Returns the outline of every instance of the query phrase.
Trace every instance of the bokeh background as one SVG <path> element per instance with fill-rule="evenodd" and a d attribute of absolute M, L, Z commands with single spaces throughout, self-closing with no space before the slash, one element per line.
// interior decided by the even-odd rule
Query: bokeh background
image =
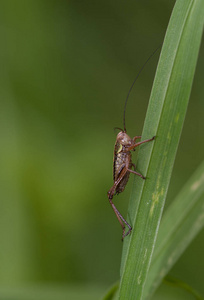
<path fill-rule="evenodd" d="M 120 226 L 108 202 L 107 193 L 112 184 L 112 160 L 115 137 L 114 127 L 121 127 L 124 102 L 128 91 L 137 73 L 150 54 L 162 43 L 171 13 L 175 1 L 166 0 L 120 1 L 109 1 L 22 0 L 18 1 L 0 1 L 0 30 L 1 34 L 0 67 L 1 86 L 0 91 L 0 130 L 1 140 L 0 155 L 1 159 L 0 178 L 1 183 L 0 236 L 0 288 L 15 288 L 20 286 L 51 285 L 75 286 L 82 285 L 97 287 L 102 290 L 118 280 L 122 247 Z M 204 127 L 204 90 L 203 85 L 204 43 L 202 43 L 190 101 L 166 203 L 166 208 L 183 185 L 203 159 L 204 147 L 203 131 Z M 127 108 L 127 129 L 130 136 L 141 134 L 149 97 L 159 55 L 159 52 L 148 64 L 139 78 L 131 94 Z M 171 275 L 182 279 L 204 294 L 203 273 L 204 232 L 202 231 L 173 268 Z M 125 192 L 116 198 L 117 206 L 125 216 L 132 182 L 131 178 Z"/>

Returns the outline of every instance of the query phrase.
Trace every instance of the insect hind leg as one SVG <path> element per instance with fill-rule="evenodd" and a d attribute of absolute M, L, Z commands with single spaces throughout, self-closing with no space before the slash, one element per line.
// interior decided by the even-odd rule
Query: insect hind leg
<path fill-rule="evenodd" d="M 109 197 L 108 196 L 109 200 L 109 201 L 114 211 L 114 214 L 115 212 L 117 218 L 121 225 L 123 231 L 122 238 L 122 242 L 124 238 L 125 237 L 132 231 L 132 227 L 130 225 L 123 217 L 117 209 L 114 204 L 111 198 Z M 126 224 L 129 229 L 127 233 L 125 233 L 125 226 Z"/>
<path fill-rule="evenodd" d="M 131 232 L 132 228 L 129 224 L 123 217 L 117 209 L 114 204 L 112 200 L 116 190 L 116 188 L 121 181 L 124 177 L 127 172 L 127 165 L 126 167 L 124 163 L 122 166 L 122 170 L 119 176 L 114 183 L 114 184 L 108 192 L 108 198 L 111 205 L 117 218 L 121 225 L 123 231 L 122 240 L 123 240 L 125 236 L 126 236 Z M 129 230 L 125 235 L 125 226 L 126 224 L 129 229 Z"/>

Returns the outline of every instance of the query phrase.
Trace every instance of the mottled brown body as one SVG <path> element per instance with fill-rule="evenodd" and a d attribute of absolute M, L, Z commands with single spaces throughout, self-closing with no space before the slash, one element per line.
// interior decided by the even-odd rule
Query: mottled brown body
<path fill-rule="evenodd" d="M 130 173 L 134 173 L 144 179 L 144 176 L 137 172 L 132 170 L 132 167 L 135 167 L 132 162 L 131 153 L 130 151 L 135 149 L 138 146 L 142 144 L 153 140 L 154 138 L 146 140 L 136 143 L 136 139 L 142 138 L 140 136 L 136 136 L 132 139 L 127 135 L 125 131 L 118 132 L 114 149 L 113 175 L 114 184 L 108 192 L 109 201 L 121 225 L 123 230 L 123 234 L 122 239 L 131 232 L 132 228 L 128 223 L 122 216 L 113 203 L 112 199 L 114 195 L 123 192 L 128 181 Z M 125 225 L 127 225 L 129 229 L 125 235 Z"/>
<path fill-rule="evenodd" d="M 128 168 L 131 168 L 132 164 L 131 156 L 131 152 L 129 151 L 125 152 L 125 146 L 122 146 L 122 148 L 120 152 L 118 152 L 118 150 L 120 147 L 116 141 L 114 153 L 113 173 L 113 177 L 114 183 L 119 177 L 119 176 L 127 164 Z M 115 194 L 118 194 L 124 191 L 126 185 L 128 181 L 130 173 L 131 172 L 127 171 L 123 178 L 122 178 L 120 182 L 116 187 Z"/>

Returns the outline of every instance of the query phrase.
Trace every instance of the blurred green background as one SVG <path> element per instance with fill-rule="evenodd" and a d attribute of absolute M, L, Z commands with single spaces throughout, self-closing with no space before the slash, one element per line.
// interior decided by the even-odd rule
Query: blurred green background
<path fill-rule="evenodd" d="M 102 287 L 107 287 L 119 278 L 120 259 L 122 247 L 120 226 L 108 202 L 107 193 L 112 184 L 112 160 L 115 138 L 114 127 L 121 127 L 124 102 L 129 89 L 137 73 L 145 61 L 163 40 L 174 2 L 169 0 L 117 1 L 87 1 L 25 0 L 23 1 L 1 1 L 0 7 L 1 41 L 0 62 L 1 90 L 0 128 L 1 142 L 0 152 L 1 160 L 0 177 L 1 181 L 0 238 L 0 287 L 14 287 L 38 284 L 53 284 L 66 285 L 79 284 Z M 204 43 L 202 43 L 190 101 L 166 203 L 167 206 L 203 159 L 204 147 L 203 133 L 204 125 L 204 92 L 203 85 Z M 158 53 L 145 68 L 132 91 L 127 108 L 127 129 L 130 136 L 141 134 L 149 97 L 159 55 Z M 204 232 L 202 231 L 171 271 L 171 275 L 182 279 L 204 294 L 203 276 L 204 262 L 202 258 L 204 250 Z M 132 177 L 124 193 L 114 199 L 119 210 L 125 215 L 132 183 Z"/>

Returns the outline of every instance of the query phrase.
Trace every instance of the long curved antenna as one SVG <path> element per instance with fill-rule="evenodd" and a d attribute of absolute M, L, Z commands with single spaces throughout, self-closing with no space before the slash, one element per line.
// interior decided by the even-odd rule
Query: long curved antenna
<path fill-rule="evenodd" d="M 128 92 L 125 103 L 124 107 L 123 118 L 124 132 L 126 132 L 125 118 L 126 108 L 127 102 L 131 91 L 134 85 L 140 74 L 150 59 L 151 59 L 161 46 L 162 44 L 158 47 L 157 47 L 155 51 L 151 54 L 142 67 L 138 73 L 131 86 Z"/>
<path fill-rule="evenodd" d="M 114 127 L 114 133 L 116 130 L 117 129 L 121 131 L 123 131 L 123 129 L 118 127 Z"/>

